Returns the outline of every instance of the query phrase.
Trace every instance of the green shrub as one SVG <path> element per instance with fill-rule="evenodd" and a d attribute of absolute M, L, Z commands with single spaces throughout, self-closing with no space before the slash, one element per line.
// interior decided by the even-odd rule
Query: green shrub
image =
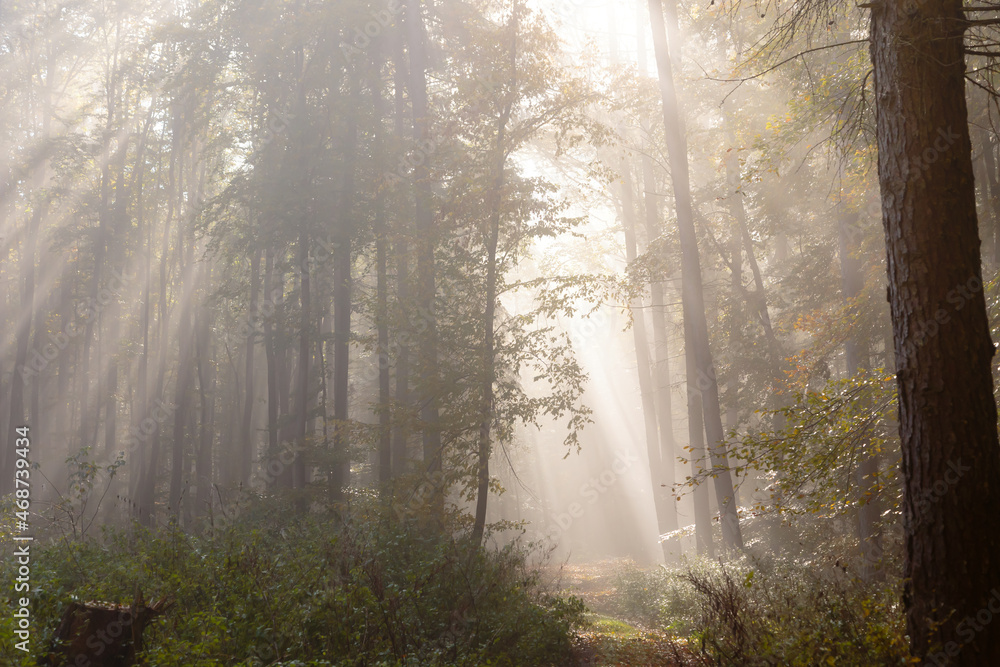
<path fill-rule="evenodd" d="M 570 653 L 571 628 L 582 621 L 583 604 L 572 598 L 565 600 L 544 594 L 537 574 L 525 565 L 525 552 L 517 546 L 486 552 L 458 539 L 429 537 L 417 529 L 381 521 L 366 521 L 333 528 L 313 516 L 291 524 L 277 512 L 198 537 L 173 529 L 105 533 L 103 538 L 36 546 L 32 571 L 35 650 L 47 647 L 62 610 L 71 599 L 129 601 L 140 585 L 147 600 L 167 595 L 177 603 L 171 612 L 151 625 L 146 632 L 147 664 L 163 667 L 193 667 L 223 665 L 541 665 L 562 663 Z M 9 614 L 0 624 L 0 662 L 21 658 L 13 650 Z M 10 581 L 10 562 L 4 562 L 2 576 Z"/>
<path fill-rule="evenodd" d="M 743 559 L 727 565 L 705 562 L 690 566 L 680 577 L 697 602 L 694 617 L 686 616 L 675 628 L 686 628 L 686 643 L 713 665 L 879 665 L 906 664 L 907 652 L 898 580 L 891 579 L 883 584 L 867 585 L 836 567 L 826 574 L 818 574 L 815 565 L 787 561 L 765 562 Z M 669 606 L 664 604 L 663 615 L 669 617 Z"/>

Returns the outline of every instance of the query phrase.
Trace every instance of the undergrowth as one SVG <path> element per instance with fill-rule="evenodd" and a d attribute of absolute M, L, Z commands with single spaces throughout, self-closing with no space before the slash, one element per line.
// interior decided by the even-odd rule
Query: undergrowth
<path fill-rule="evenodd" d="M 105 531 L 101 538 L 65 539 L 32 548 L 32 657 L 25 660 L 14 648 L 14 626 L 8 613 L 0 624 L 0 663 L 32 665 L 49 643 L 62 612 L 72 599 L 129 602 L 140 587 L 148 600 L 167 595 L 176 605 L 147 629 L 145 659 L 150 666 L 181 667 L 284 665 L 544 665 L 564 663 L 571 652 L 572 627 L 582 622 L 583 604 L 574 598 L 563 599 L 547 593 L 520 546 L 484 551 L 459 538 L 432 536 L 434 532 L 382 519 L 341 524 L 315 516 L 290 521 L 274 507 L 268 519 L 242 522 L 195 537 L 174 528 Z M 11 582 L 15 565 L 5 559 L 0 577 Z M 10 590 L 0 601 L 11 609 Z"/>
<path fill-rule="evenodd" d="M 725 564 L 706 560 L 691 561 L 681 568 L 644 570 L 633 567 L 622 567 L 616 575 L 618 614 L 639 624 L 664 630 L 678 646 L 683 646 L 707 665 L 782 666 L 841 665 L 855 666 L 909 664 L 898 578 L 888 577 L 884 582 L 867 584 L 836 567 L 822 574 L 814 563 L 806 564 L 792 560 L 762 560 L 744 556 Z"/>

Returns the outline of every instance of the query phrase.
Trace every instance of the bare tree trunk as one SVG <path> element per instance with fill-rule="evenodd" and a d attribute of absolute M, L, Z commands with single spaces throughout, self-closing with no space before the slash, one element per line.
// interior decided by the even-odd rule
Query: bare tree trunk
<path fill-rule="evenodd" d="M 392 435 L 392 473 L 395 478 L 407 471 L 408 455 L 410 397 L 409 384 L 410 360 L 409 327 L 404 324 L 400 327 L 402 335 L 396 337 L 397 352 L 395 374 L 396 378 L 395 403 L 397 411 L 404 413 L 398 417 Z M 403 54 L 404 37 L 401 33 L 393 42 L 394 90 L 394 122 L 397 139 L 402 139 L 405 133 L 405 83 L 408 74 Z M 409 284 L 410 280 L 408 230 L 399 222 L 395 234 L 395 253 L 397 300 L 403 313 L 407 312 L 410 295 Z"/>
<path fill-rule="evenodd" d="M 179 347 L 178 370 L 174 390 L 174 402 L 175 406 L 171 463 L 171 479 L 169 497 L 169 504 L 172 515 L 172 521 L 179 523 L 181 516 L 188 437 L 187 427 L 190 420 L 190 396 L 189 391 L 193 378 L 193 368 L 192 339 L 194 335 L 192 324 L 192 299 L 194 291 L 194 274 L 183 258 L 180 283 L 182 298 L 179 305 L 180 310 L 178 330 Z M 178 225 L 178 254 L 184 256 L 184 225 Z"/>
<path fill-rule="evenodd" d="M 645 314 L 645 305 L 640 297 L 629 303 L 633 320 L 632 327 L 645 433 L 647 458 L 650 475 L 652 498 L 657 519 L 658 537 L 674 529 L 669 526 L 667 515 L 672 506 L 667 490 L 664 485 L 659 434 L 653 383 L 653 363 L 650 353 Z M 623 225 L 627 263 L 632 264 L 638 256 L 636 228 L 636 215 L 630 166 L 623 158 L 621 162 L 622 187 L 619 214 Z M 669 559 L 666 542 L 660 542 L 664 560 Z"/>
<path fill-rule="evenodd" d="M 392 477 L 391 391 L 388 306 L 388 231 L 386 220 L 384 184 L 379 185 L 375 198 L 374 226 L 376 250 L 376 296 L 375 319 L 377 341 L 376 348 L 376 359 L 378 375 L 378 406 L 377 410 L 378 428 L 378 481 L 384 494 Z M 376 127 L 374 158 L 380 172 L 384 171 L 384 143 L 382 139 L 382 130 L 387 110 L 383 97 L 382 54 L 378 54 L 371 75 L 371 86 Z"/>
<path fill-rule="evenodd" d="M 991 132 L 984 130 L 982 134 L 982 152 L 986 178 L 984 190 L 986 197 L 986 207 L 989 214 L 990 227 L 987 239 L 988 243 L 987 249 L 988 255 L 994 270 L 1000 270 L 1000 183 L 998 179 L 996 156 L 996 148 L 992 141 Z"/>
<path fill-rule="evenodd" d="M 305 455 L 307 440 L 307 425 L 310 401 L 310 389 L 309 376 L 311 343 L 309 334 L 311 326 L 311 307 L 309 253 L 310 238 L 305 221 L 301 221 L 298 254 L 300 282 L 300 325 L 298 371 L 298 412 L 295 426 L 296 430 L 295 439 L 297 446 L 292 466 L 293 470 L 293 486 L 297 489 L 304 489 L 306 484 Z M 296 506 L 299 513 L 304 513 L 307 508 L 304 494 L 296 497 Z"/>
<path fill-rule="evenodd" d="M 196 492 L 195 515 L 199 517 L 209 515 L 212 502 L 214 424 L 215 418 L 215 390 L 216 382 L 210 342 L 211 313 L 207 307 L 199 306 L 195 325 L 197 368 L 200 401 L 199 440 L 196 458 Z"/>
<path fill-rule="evenodd" d="M 279 411 L 278 378 L 279 374 L 274 327 L 274 323 L 277 307 L 274 312 L 267 315 L 264 319 L 264 339 L 267 368 L 267 384 L 268 444 L 266 460 L 270 461 L 278 455 L 278 429 Z M 265 251 L 265 262 L 264 293 L 266 298 L 270 300 L 273 305 L 276 300 L 275 271 L 274 251 L 269 245 Z M 265 463 L 265 478 L 269 480 L 269 484 L 274 484 L 276 480 L 271 478 L 271 473 Z"/>
<path fill-rule="evenodd" d="M 352 236 L 354 193 L 354 158 L 357 147 L 357 129 L 355 117 L 350 116 L 343 138 L 341 185 L 341 202 L 338 213 L 336 244 L 334 252 L 334 416 L 335 423 L 334 440 L 334 460 L 333 473 L 329 491 L 333 502 L 343 502 L 351 477 L 351 462 L 348 441 L 349 395 L 349 373 L 352 297 Z"/>
<path fill-rule="evenodd" d="M 158 350 L 156 383 L 154 392 L 155 400 L 161 402 L 164 395 L 164 390 L 169 334 L 169 323 L 171 312 L 168 308 L 167 284 L 167 269 L 169 253 L 169 241 L 175 205 L 175 171 L 177 156 L 178 137 L 174 132 L 168 177 L 167 209 L 161 243 L 161 254 L 159 272 L 158 316 L 159 320 L 157 342 Z M 155 493 L 162 443 L 162 424 L 156 424 L 152 437 L 149 458 L 141 477 L 137 515 L 143 526 L 150 527 L 155 523 Z"/>
<path fill-rule="evenodd" d="M 255 246 L 252 251 L 250 263 L 250 283 L 249 314 L 244 362 L 244 400 L 239 442 L 239 481 L 245 487 L 249 487 L 256 450 L 253 429 L 253 410 L 255 399 L 254 375 L 255 371 L 255 341 L 257 334 L 256 326 L 258 321 L 258 293 L 260 289 L 260 252 Z"/>
<path fill-rule="evenodd" d="M 654 398 L 655 398 L 660 450 L 660 478 L 665 501 L 665 515 L 660 535 L 672 532 L 678 529 L 677 509 L 673 496 L 673 487 L 676 481 L 675 468 L 676 456 L 673 423 L 668 333 L 663 284 L 655 280 L 651 286 L 651 314 L 654 336 L 654 348 L 653 363 L 655 367 Z M 661 226 L 657 202 L 655 173 L 653 163 L 648 154 L 644 153 L 641 159 L 643 178 L 643 204 L 647 246 L 661 234 Z M 668 563 L 681 553 L 679 538 L 662 541 L 662 548 Z"/>
<path fill-rule="evenodd" d="M 688 368 L 688 388 L 700 392 L 705 426 L 724 538 L 727 547 L 738 550 L 743 546 L 733 485 L 727 458 L 716 374 L 710 350 L 699 257 L 689 182 L 686 141 L 673 79 L 671 60 L 668 49 L 663 11 L 660 0 L 649 0 L 653 39 L 658 68 L 668 152 L 674 192 L 679 235 L 682 253 L 682 300 L 686 332 L 686 347 L 691 348 L 693 364 Z"/>

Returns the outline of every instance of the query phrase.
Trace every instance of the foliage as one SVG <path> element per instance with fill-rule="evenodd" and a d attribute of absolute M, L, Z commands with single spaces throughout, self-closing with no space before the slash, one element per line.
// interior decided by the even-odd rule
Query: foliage
<path fill-rule="evenodd" d="M 417 529 L 378 521 L 352 523 L 331 531 L 331 524 L 315 519 L 289 523 L 275 503 L 254 522 L 239 522 L 205 537 L 191 536 L 171 527 L 152 532 L 137 527 L 132 533 L 107 530 L 102 538 L 49 544 L 34 554 L 32 574 L 36 648 L 46 645 L 63 609 L 70 599 L 127 601 L 140 586 L 147 598 L 169 595 L 176 603 L 174 610 L 147 630 L 147 661 L 162 666 L 307 664 L 312 665 L 490 665 L 557 664 L 569 654 L 571 628 L 581 622 L 583 607 L 580 600 L 550 596 L 541 585 L 538 572 L 527 569 L 524 550 L 513 545 L 495 552 L 484 551 L 462 540 L 431 537 Z M 0 655 L 12 657 L 12 619 L 8 616 L 2 624 Z M 1 575 L 11 579 L 13 564 L 5 561 Z"/>
<path fill-rule="evenodd" d="M 619 590 L 625 589 L 628 606 L 624 611 L 634 618 L 656 618 L 673 636 L 675 645 L 693 651 L 708 664 L 741 665 L 878 665 L 905 664 L 907 653 L 899 597 L 900 581 L 893 578 L 878 586 L 866 586 L 837 567 L 818 569 L 815 565 L 782 559 L 767 561 L 745 557 L 723 565 L 708 560 L 691 562 L 683 569 L 646 571 L 634 568 L 619 573 Z"/>

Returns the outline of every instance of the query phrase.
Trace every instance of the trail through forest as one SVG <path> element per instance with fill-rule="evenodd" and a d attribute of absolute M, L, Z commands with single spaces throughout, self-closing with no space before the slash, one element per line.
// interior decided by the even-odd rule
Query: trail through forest
<path fill-rule="evenodd" d="M 589 610 L 586 618 L 587 624 L 576 633 L 573 649 L 577 667 L 621 666 L 626 667 L 656 665 L 671 667 L 691 664 L 695 657 L 684 649 L 684 644 L 663 631 L 650 628 L 622 613 L 622 603 L 616 585 L 617 574 L 621 569 L 624 561 L 607 560 L 575 565 L 565 564 L 558 568 L 564 594 L 573 595 L 583 600 Z"/>

